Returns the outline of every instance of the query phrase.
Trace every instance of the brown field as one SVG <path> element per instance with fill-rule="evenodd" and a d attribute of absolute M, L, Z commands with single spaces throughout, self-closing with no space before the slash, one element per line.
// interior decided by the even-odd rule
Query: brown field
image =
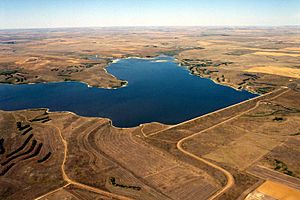
<path fill-rule="evenodd" d="M 300 57 L 300 54 L 290 53 L 273 52 L 255 52 L 254 54 L 258 55 L 273 56 L 289 56 L 296 57 Z"/>
<path fill-rule="evenodd" d="M 269 181 L 267 181 L 264 183 L 253 192 L 248 195 L 246 199 L 246 200 L 263 199 L 267 199 L 290 200 L 295 200 L 299 199 L 300 193 L 300 191 L 286 186 L 281 184 Z"/>
<path fill-rule="evenodd" d="M 300 179 L 296 177 L 291 176 L 274 170 L 274 167 L 266 167 L 259 165 L 254 165 L 247 169 L 247 172 L 261 178 L 265 180 L 268 180 L 280 183 L 295 189 L 300 190 Z"/>
<path fill-rule="evenodd" d="M 13 111 L 0 111 L 0 199 L 173 199 L 218 199 L 222 200 L 245 199 L 282 199 L 287 200 L 300 199 L 300 113 L 299 62 L 300 29 L 296 27 L 252 28 L 214 28 L 196 27 L 182 28 L 176 27 L 164 28 L 113 28 L 22 30 L 0 30 L 0 82 L 14 84 L 65 81 L 81 81 L 95 87 L 116 88 L 126 84 L 126 80 L 119 80 L 106 72 L 105 68 L 115 59 L 130 57 L 151 57 L 163 54 L 174 55 L 179 63 L 190 70 L 192 74 L 212 79 L 219 84 L 223 84 L 239 89 L 245 89 L 265 95 L 174 125 L 167 125 L 154 122 L 145 124 L 132 128 L 115 128 L 109 119 L 83 117 L 67 112 L 49 112 L 45 109 L 40 109 Z"/>
<path fill-rule="evenodd" d="M 300 69 L 291 68 L 285 67 L 272 66 L 268 66 L 266 67 L 254 67 L 247 70 L 247 72 L 256 72 L 260 73 L 273 74 L 281 76 L 292 77 L 290 78 L 295 78 L 299 79 L 300 77 Z"/>

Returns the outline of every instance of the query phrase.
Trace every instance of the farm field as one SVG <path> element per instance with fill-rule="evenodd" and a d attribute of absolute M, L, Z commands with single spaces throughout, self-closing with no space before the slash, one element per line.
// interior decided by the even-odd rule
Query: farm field
<path fill-rule="evenodd" d="M 247 196 L 246 200 L 249 200 L 262 197 L 266 199 L 282 199 L 291 200 L 299 198 L 300 192 L 292 188 L 287 187 L 278 183 L 273 182 L 269 181 L 267 181 L 263 184 L 253 192 L 251 193 Z"/>

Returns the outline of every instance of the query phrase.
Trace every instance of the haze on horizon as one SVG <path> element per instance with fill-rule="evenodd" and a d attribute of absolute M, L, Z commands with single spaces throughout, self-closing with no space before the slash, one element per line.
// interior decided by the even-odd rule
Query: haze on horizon
<path fill-rule="evenodd" d="M 254 0 L 250 1 L 238 0 L 229 0 L 225 1 L 219 0 L 212 0 L 208 1 L 200 0 L 187 0 L 183 1 L 175 0 L 166 0 L 162 1 L 156 0 L 147 1 L 135 0 L 90 0 L 78 1 L 66 0 L 62 1 L 58 0 L 0 0 L 0 29 L 21 28 L 44 28 L 67 27 L 80 27 L 125 26 L 271 26 L 294 25 L 300 25 L 300 0 Z"/>

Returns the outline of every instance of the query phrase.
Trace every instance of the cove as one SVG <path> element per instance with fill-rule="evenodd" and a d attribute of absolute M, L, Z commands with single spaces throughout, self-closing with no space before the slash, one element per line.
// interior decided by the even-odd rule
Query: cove
<path fill-rule="evenodd" d="M 128 81 L 128 86 L 116 89 L 108 89 L 89 87 L 85 84 L 78 82 L 44 83 L 24 85 L 18 85 L 0 84 L 0 109 L 5 110 L 15 110 L 35 108 L 49 108 L 50 111 L 70 111 L 82 116 L 99 117 L 110 118 L 114 126 L 121 127 L 133 127 L 143 123 L 154 122 L 159 122 L 167 124 L 176 124 L 199 116 L 240 102 L 258 96 L 246 91 L 238 91 L 226 86 L 219 85 L 210 80 L 191 75 L 187 69 L 180 66 L 175 62 L 173 57 L 165 56 L 161 56 L 151 59 L 139 59 L 135 58 L 123 59 L 110 65 L 107 69 L 107 71 L 120 79 Z"/>

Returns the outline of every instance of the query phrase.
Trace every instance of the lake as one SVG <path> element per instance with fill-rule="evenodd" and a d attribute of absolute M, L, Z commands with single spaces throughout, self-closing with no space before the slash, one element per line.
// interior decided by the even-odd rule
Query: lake
<path fill-rule="evenodd" d="M 108 89 L 89 87 L 85 84 L 78 82 L 44 83 L 24 85 L 18 85 L 0 84 L 0 109 L 5 110 L 14 110 L 34 108 L 48 108 L 52 111 L 70 111 L 82 116 L 89 116 L 110 118 L 114 126 L 121 127 L 133 127 L 143 123 L 152 122 L 159 122 L 167 124 L 176 124 L 196 117 L 237 103 L 258 96 L 246 91 L 238 91 L 226 86 L 219 85 L 210 80 L 191 75 L 185 67 L 181 67 L 175 62 L 173 57 L 165 56 L 160 56 L 152 59 L 139 59 L 135 58 L 123 59 L 110 65 L 107 69 L 107 71 L 120 79 L 128 81 L 128 86 L 117 89 Z"/>

